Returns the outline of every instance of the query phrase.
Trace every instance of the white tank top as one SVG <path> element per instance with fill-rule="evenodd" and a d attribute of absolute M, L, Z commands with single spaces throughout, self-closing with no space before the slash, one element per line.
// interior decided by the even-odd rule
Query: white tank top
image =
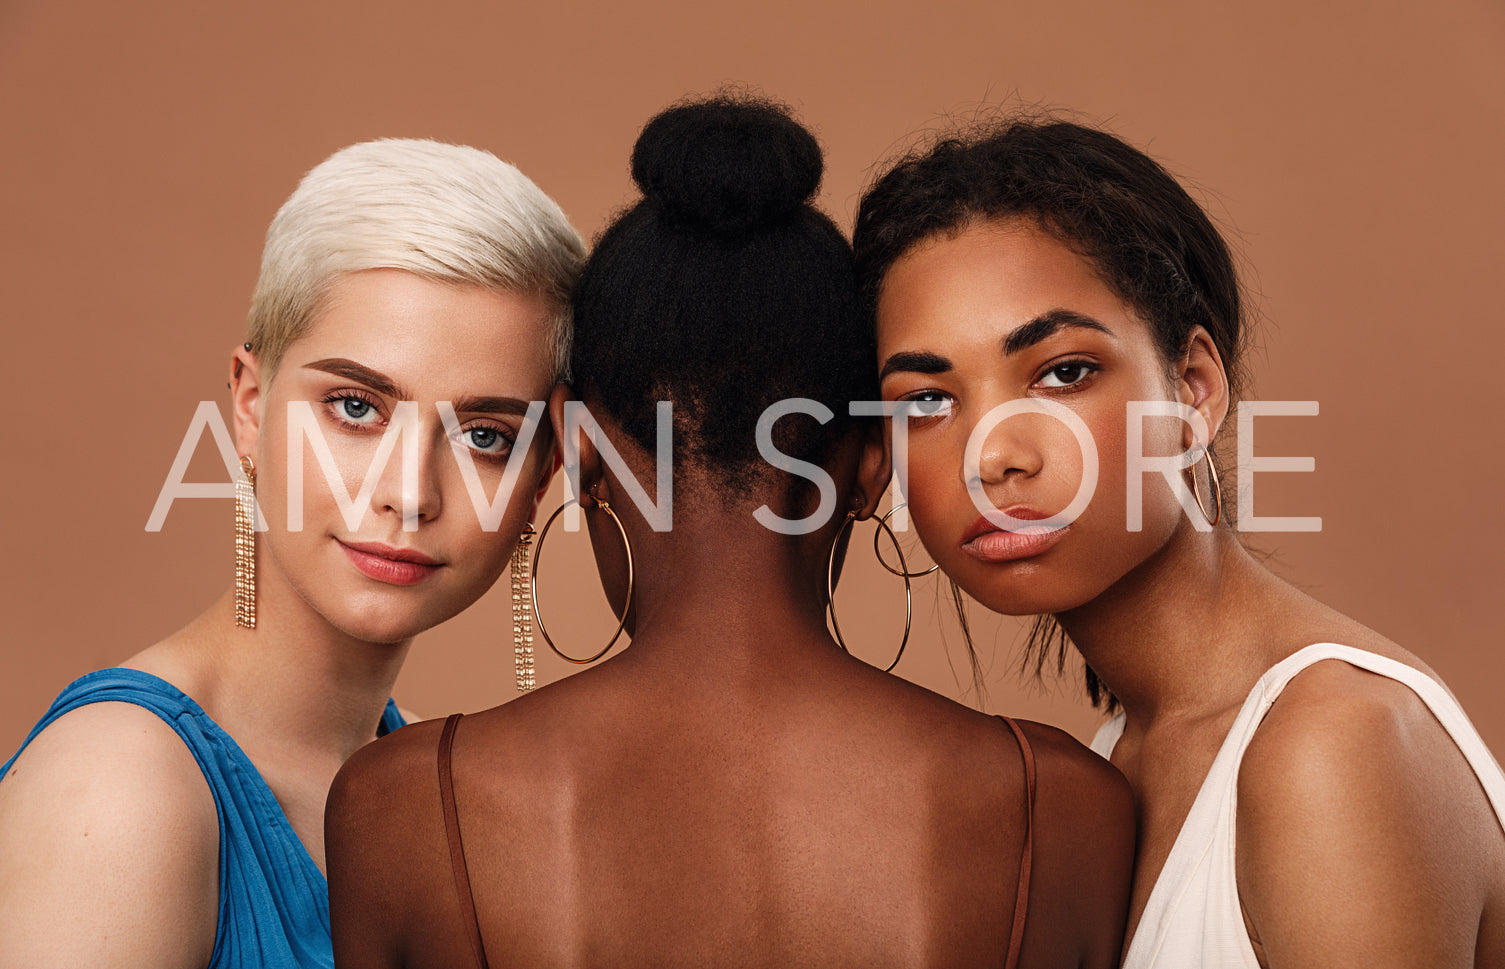
<path fill-rule="evenodd" d="M 1240 762 L 1257 728 L 1290 679 L 1316 662 L 1332 658 L 1400 682 L 1415 692 L 1450 735 L 1481 783 L 1501 824 L 1505 829 L 1505 776 L 1457 702 L 1431 677 L 1397 661 L 1348 646 L 1320 642 L 1302 649 L 1266 671 L 1249 694 L 1202 785 L 1153 888 L 1125 958 L 1123 969 L 1258 969 L 1258 962 L 1244 925 L 1235 878 L 1236 792 Z M 1100 728 L 1091 746 L 1094 751 L 1107 758 L 1125 728 L 1122 713 Z"/>

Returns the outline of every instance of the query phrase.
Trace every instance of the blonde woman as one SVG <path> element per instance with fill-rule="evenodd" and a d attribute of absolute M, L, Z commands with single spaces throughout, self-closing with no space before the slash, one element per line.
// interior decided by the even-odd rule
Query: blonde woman
<path fill-rule="evenodd" d="M 310 172 L 279 212 L 268 234 L 246 342 L 233 353 L 229 374 L 235 448 L 244 469 L 235 587 L 177 633 L 67 687 L 0 775 L 0 967 L 326 967 L 331 965 L 322 814 L 331 779 L 356 748 L 403 723 L 388 696 L 414 635 L 464 610 L 496 581 L 555 466 L 551 434 L 528 416 L 528 402 L 547 399 L 569 349 L 569 296 L 584 248 L 558 207 L 517 170 L 483 151 L 425 141 L 385 140 L 347 147 Z M 487 500 L 509 483 L 513 489 L 498 522 L 482 525 Z M 267 530 L 255 533 L 249 517 L 252 488 Z"/>

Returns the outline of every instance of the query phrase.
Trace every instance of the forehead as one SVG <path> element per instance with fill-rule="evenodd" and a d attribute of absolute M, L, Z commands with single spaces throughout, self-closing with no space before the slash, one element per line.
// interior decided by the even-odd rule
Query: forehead
<path fill-rule="evenodd" d="M 381 269 L 349 273 L 334 281 L 318 315 L 303 334 L 286 351 L 282 368 L 334 357 L 348 358 L 393 378 L 416 397 L 441 400 L 469 394 L 529 392 L 535 400 L 546 396 L 553 382 L 550 336 L 552 308 L 542 293 L 500 291 L 477 285 L 434 280 L 401 270 Z"/>
<path fill-rule="evenodd" d="M 957 233 L 932 237 L 917 245 L 894 263 L 883 280 L 877 311 L 880 346 L 936 341 L 951 335 L 970 335 L 991 341 L 1043 313 L 1064 308 L 1100 320 L 1117 330 L 1116 323 L 1143 330 L 1133 311 L 1099 277 L 1091 263 L 1051 235 L 1027 222 L 978 222 Z"/>

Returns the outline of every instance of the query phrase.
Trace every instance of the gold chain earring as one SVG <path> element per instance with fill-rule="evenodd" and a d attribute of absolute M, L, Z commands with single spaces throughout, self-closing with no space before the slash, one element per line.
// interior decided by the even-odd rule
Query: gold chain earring
<path fill-rule="evenodd" d="M 511 584 L 515 671 L 517 690 L 521 693 L 535 689 L 536 683 L 533 644 L 533 610 L 526 591 L 531 583 L 530 546 L 535 533 L 532 523 L 526 523 L 512 554 L 509 567 Z"/>
<path fill-rule="evenodd" d="M 1191 490 L 1199 509 L 1210 526 L 1216 526 L 1221 519 L 1223 511 L 1223 505 L 1220 482 L 1212 456 L 1210 447 L 1201 448 L 1200 458 L 1205 459 L 1208 470 L 1210 487 L 1215 506 L 1213 514 L 1209 514 L 1202 500 L 1196 484 L 1195 461 L 1188 467 L 1191 474 Z"/>
<path fill-rule="evenodd" d="M 632 550 L 627 533 L 618 517 L 606 501 L 593 498 L 593 504 L 609 516 L 618 529 L 627 552 L 628 565 L 626 602 L 616 630 L 605 646 L 595 653 L 585 658 L 577 658 L 564 653 L 554 642 L 548 633 L 540 612 L 537 594 L 537 584 L 542 562 L 542 549 L 548 531 L 559 515 L 573 502 L 583 508 L 587 507 L 576 498 L 570 498 L 552 513 L 538 534 L 530 580 L 530 594 L 532 614 L 539 632 L 553 652 L 568 662 L 579 665 L 589 664 L 603 657 L 619 639 L 625 627 L 626 619 L 631 607 L 634 584 L 634 563 Z"/>
<path fill-rule="evenodd" d="M 883 671 L 890 672 L 895 668 L 902 657 L 910 634 L 912 622 L 912 598 L 911 575 L 908 571 L 902 548 L 885 515 L 874 519 L 880 530 L 886 532 L 892 542 L 899 561 L 899 570 L 894 570 L 886 565 L 879 554 L 879 560 L 888 571 L 903 578 L 906 598 L 906 615 L 903 637 L 894 659 Z M 834 602 L 834 569 L 836 552 L 843 534 L 850 528 L 857 517 L 857 511 L 848 511 L 845 521 L 833 539 L 828 558 L 827 596 L 826 601 L 827 611 L 838 646 L 845 652 L 851 653 L 842 636 L 836 616 Z M 875 538 L 875 553 L 877 547 Z"/>
<path fill-rule="evenodd" d="M 251 456 L 241 456 L 240 461 L 242 473 L 235 482 L 235 622 L 237 626 L 250 629 L 256 627 L 255 499 L 255 465 Z"/>

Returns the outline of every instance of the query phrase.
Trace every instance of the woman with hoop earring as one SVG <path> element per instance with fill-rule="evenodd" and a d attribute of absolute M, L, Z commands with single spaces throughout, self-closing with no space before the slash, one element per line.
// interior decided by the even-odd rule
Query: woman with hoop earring
<path fill-rule="evenodd" d="M 1121 776 L 1058 730 L 985 716 L 853 658 L 826 629 L 828 590 L 856 520 L 872 518 L 891 475 L 879 421 L 849 417 L 850 402 L 876 400 L 873 335 L 858 311 L 850 248 L 832 223 L 810 205 L 823 167 L 817 142 L 777 104 L 718 97 L 671 108 L 648 123 L 636 144 L 631 169 L 646 197 L 604 231 L 576 293 L 571 391 L 557 390 L 550 404 L 608 596 L 632 643 L 599 665 L 478 715 L 413 726 L 362 751 L 338 777 L 328 815 L 336 958 L 341 968 L 524 966 L 916 967 L 1116 966 L 1133 848 L 1132 806 Z M 673 488 L 654 491 L 660 400 L 672 405 Z M 576 435 L 565 414 L 578 399 L 602 433 Z M 796 411 L 761 429 L 760 417 L 779 403 Z M 583 659 L 601 644 L 554 644 Z M 540 528 L 546 545 L 565 533 Z"/>
<path fill-rule="evenodd" d="M 1111 716 L 1093 743 L 1132 783 L 1141 818 L 1124 969 L 1480 969 L 1505 963 L 1505 777 L 1454 697 L 1417 656 L 1284 581 L 1245 547 L 1228 519 L 1239 507 L 1216 463 L 1233 452 L 1227 437 L 1249 336 L 1234 260 L 1219 231 L 1184 188 L 1155 160 L 1107 132 L 1048 118 L 1019 117 L 967 132 L 947 132 L 892 166 L 861 199 L 854 239 L 859 281 L 876 329 L 883 397 L 921 410 L 908 426 L 910 512 L 924 546 L 955 586 L 997 613 L 1039 616 L 1026 653 L 1040 664 L 1064 660 L 1068 642 L 1085 661 L 1087 694 Z M 1063 418 L 988 427 L 989 416 L 1021 404 Z M 1164 473 L 1140 474 L 1147 457 Z"/>

